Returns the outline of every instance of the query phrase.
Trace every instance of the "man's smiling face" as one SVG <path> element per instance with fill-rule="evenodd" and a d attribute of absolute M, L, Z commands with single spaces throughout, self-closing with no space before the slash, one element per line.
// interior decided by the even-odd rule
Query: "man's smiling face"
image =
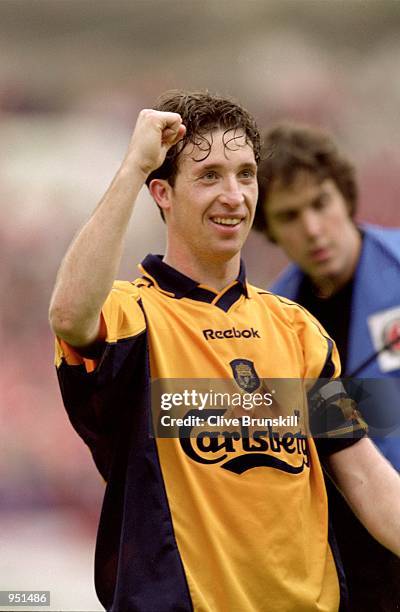
<path fill-rule="evenodd" d="M 210 152 L 204 160 L 204 150 L 197 145 L 187 145 L 180 156 L 176 178 L 173 186 L 168 186 L 170 206 L 165 211 L 169 245 L 191 253 L 202 261 L 213 260 L 228 260 L 239 253 L 252 225 L 257 199 L 258 190 L 256 177 L 257 169 L 253 148 L 247 142 L 243 131 L 225 133 L 221 130 L 216 130 L 204 135 L 212 144 Z"/>

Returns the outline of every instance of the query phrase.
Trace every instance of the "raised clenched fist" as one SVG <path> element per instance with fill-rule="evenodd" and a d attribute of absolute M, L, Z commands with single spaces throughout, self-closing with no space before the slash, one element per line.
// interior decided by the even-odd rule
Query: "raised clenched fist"
<path fill-rule="evenodd" d="M 156 111 L 152 109 L 143 109 L 139 114 L 136 124 L 129 146 L 126 162 L 131 163 L 136 163 L 145 176 L 148 176 L 152 171 L 161 166 L 165 158 L 168 149 L 184 137 L 186 129 L 182 122 L 181 116 L 177 113 Z"/>

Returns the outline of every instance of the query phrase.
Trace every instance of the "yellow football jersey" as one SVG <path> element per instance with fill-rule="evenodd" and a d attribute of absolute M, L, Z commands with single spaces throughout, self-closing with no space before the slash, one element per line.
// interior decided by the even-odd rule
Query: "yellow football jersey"
<path fill-rule="evenodd" d="M 243 427 L 243 410 L 198 405 L 197 380 L 211 392 L 213 382 L 229 381 L 229 392 L 271 398 L 271 381 L 282 379 L 302 381 L 339 376 L 339 361 L 334 344 L 310 313 L 288 300 L 246 284 L 243 264 L 238 279 L 219 293 L 184 276 L 154 256 L 148 256 L 141 265 L 142 277 L 133 282 L 116 282 L 102 310 L 105 340 L 101 357 L 87 360 L 62 341 L 57 343 L 57 369 L 64 400 L 72 424 L 88 445 L 107 484 L 96 549 L 96 589 L 105 608 L 115 611 L 163 612 L 193 609 L 197 612 L 283 612 L 338 611 L 340 596 L 337 568 L 328 539 L 328 512 L 324 480 L 315 440 L 305 434 L 310 420 L 302 394 L 285 406 L 286 426 Z M 155 436 L 162 409 L 154 418 L 154 384 L 173 391 L 163 397 L 177 400 L 182 418 L 192 418 L 177 426 L 171 436 Z M 357 441 L 363 427 L 351 414 L 330 433 L 331 453 Z M 186 395 L 172 392 L 186 386 Z M 353 432 L 349 438 L 335 432 Z"/>

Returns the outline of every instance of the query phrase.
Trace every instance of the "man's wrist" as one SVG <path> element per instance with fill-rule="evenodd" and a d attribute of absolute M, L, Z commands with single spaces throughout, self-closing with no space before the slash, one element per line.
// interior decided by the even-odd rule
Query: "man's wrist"
<path fill-rule="evenodd" d="M 119 170 L 118 174 L 123 178 L 127 178 L 132 181 L 139 183 L 144 184 L 152 170 L 150 169 L 146 169 L 134 156 L 128 155 L 123 162 Z"/>

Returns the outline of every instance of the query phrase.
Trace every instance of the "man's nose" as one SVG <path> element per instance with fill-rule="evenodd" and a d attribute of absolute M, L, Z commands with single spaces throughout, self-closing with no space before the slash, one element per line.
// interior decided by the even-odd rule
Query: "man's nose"
<path fill-rule="evenodd" d="M 223 189 L 220 195 L 221 202 L 229 206 L 234 207 L 238 206 L 244 202 L 244 198 L 240 183 L 235 177 L 227 177 L 223 183 Z"/>
<path fill-rule="evenodd" d="M 321 220 L 319 215 L 314 211 L 308 210 L 303 212 L 301 219 L 302 228 L 304 233 L 307 237 L 312 238 L 316 237 L 320 234 L 321 230 Z"/>

